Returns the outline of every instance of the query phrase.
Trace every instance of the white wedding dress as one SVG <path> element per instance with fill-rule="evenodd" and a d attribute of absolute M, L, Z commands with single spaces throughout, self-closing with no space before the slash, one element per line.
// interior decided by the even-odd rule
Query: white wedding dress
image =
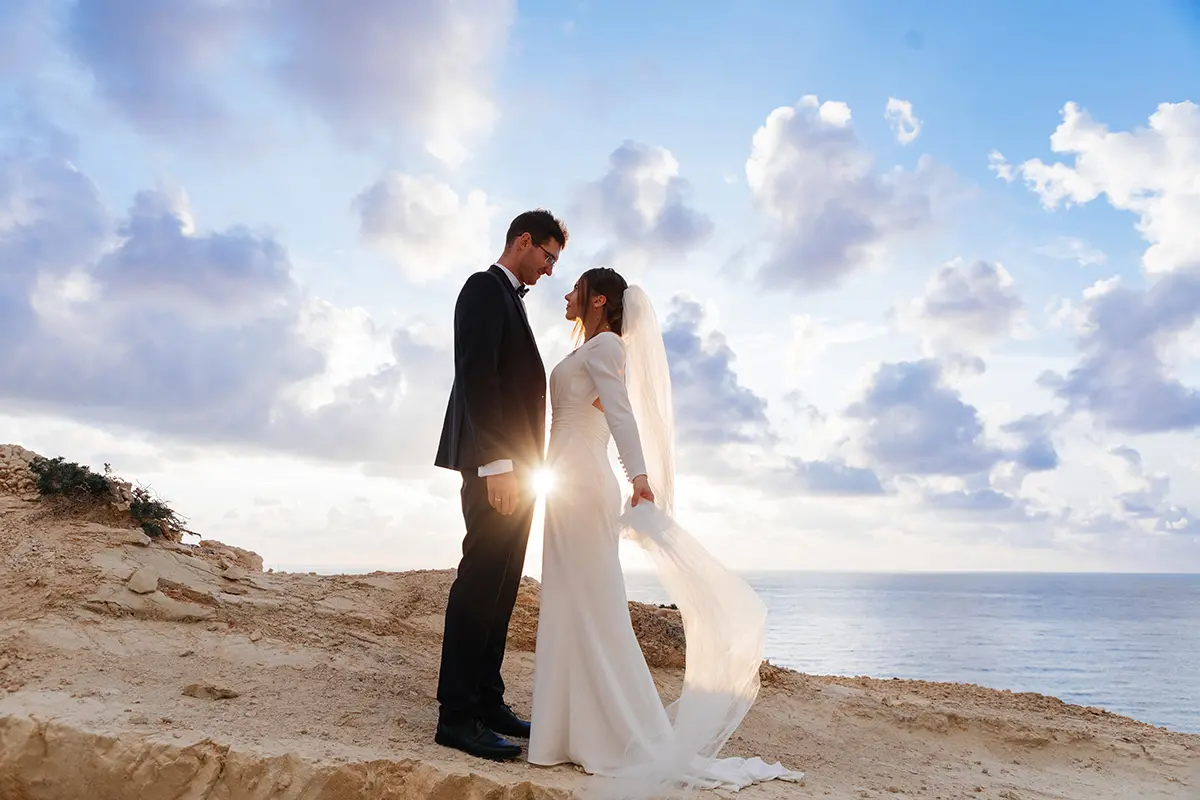
<path fill-rule="evenodd" d="M 800 780 L 804 774 L 754 758 L 715 758 L 757 697 L 766 609 L 747 584 L 717 562 L 669 516 L 673 500 L 673 429 L 666 362 L 656 318 L 643 292 L 632 286 L 626 293 L 626 336 L 605 332 L 594 336 L 556 366 L 550 377 L 552 421 L 547 460 L 556 484 L 546 500 L 542 580 L 534 675 L 529 762 L 540 765 L 574 763 L 593 775 L 614 779 L 592 789 L 620 798 L 649 797 L 680 789 L 737 789 L 768 779 Z M 680 699 L 665 708 L 632 628 L 617 542 L 622 533 L 640 543 L 654 559 L 663 585 L 682 613 L 687 643 L 685 681 Z M 613 439 L 628 476 L 647 473 L 658 502 L 622 508 L 622 486 L 609 463 L 608 444 Z M 627 376 L 626 342 L 631 344 Z"/>

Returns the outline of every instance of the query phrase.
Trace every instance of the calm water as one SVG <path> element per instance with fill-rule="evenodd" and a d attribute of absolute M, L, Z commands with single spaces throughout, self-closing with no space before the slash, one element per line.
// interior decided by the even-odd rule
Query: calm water
<path fill-rule="evenodd" d="M 809 673 L 909 678 L 974 683 L 995 688 L 1044 693 L 1072 703 L 1091 705 L 1177 730 L 1200 733 L 1200 575 L 895 574 L 763 573 L 746 575 L 769 609 L 766 656 L 776 663 Z M 666 602 L 653 575 L 629 574 L 629 598 L 649 602 Z"/>

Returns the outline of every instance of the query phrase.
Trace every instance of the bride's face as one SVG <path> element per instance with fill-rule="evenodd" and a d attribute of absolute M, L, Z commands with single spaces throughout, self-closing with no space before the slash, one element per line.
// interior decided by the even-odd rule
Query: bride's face
<path fill-rule="evenodd" d="M 585 304 L 585 296 L 587 292 L 587 284 L 585 278 L 581 276 L 576 282 L 571 291 L 564 296 L 566 303 L 565 318 L 570 321 L 580 321 L 586 328 L 599 321 L 604 312 L 603 307 L 606 303 L 606 298 L 593 292 L 590 298 Z"/>
<path fill-rule="evenodd" d="M 582 316 L 582 309 L 581 309 L 583 293 L 583 280 L 581 278 L 576 281 L 570 292 L 565 295 L 566 307 L 565 316 L 568 321 L 574 321 L 579 320 Z"/>

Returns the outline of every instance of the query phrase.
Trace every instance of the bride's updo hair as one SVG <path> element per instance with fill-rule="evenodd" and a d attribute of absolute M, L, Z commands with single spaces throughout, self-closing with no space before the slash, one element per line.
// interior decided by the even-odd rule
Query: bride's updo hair
<path fill-rule="evenodd" d="M 593 297 L 604 296 L 607 300 L 602 308 L 607 322 L 611 330 L 619 336 L 623 334 L 623 319 L 624 313 L 623 302 L 624 294 L 628 286 L 626 280 L 612 268 L 602 267 L 588 270 L 581 277 L 583 288 L 581 308 L 585 316 Z M 584 321 L 582 317 L 576 323 L 576 334 L 581 340 L 584 333 Z"/>

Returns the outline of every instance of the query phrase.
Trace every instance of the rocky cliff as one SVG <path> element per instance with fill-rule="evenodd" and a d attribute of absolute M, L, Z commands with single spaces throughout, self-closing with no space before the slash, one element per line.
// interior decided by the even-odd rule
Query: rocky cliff
<path fill-rule="evenodd" d="M 576 769 L 483 762 L 432 744 L 441 614 L 452 573 L 445 571 L 326 576 L 264 572 L 258 555 L 210 540 L 189 544 L 147 535 L 121 510 L 52 503 L 39 497 L 26 467 L 35 454 L 10 446 L 0 449 L 0 791 L 2 800 L 218 798 L 222 800 L 404 798 L 566 798 L 585 784 Z M 808 773 L 807 784 L 755 786 L 740 793 L 744 798 L 822 797 L 859 798 L 1194 798 L 1200 795 L 1200 738 L 1166 731 L 1096 710 L 1069 706 L 1051 698 L 948 684 L 807 676 L 765 665 L 761 698 L 725 752 L 780 760 Z M 673 613 L 631 603 L 634 624 L 665 696 L 679 689 L 683 654 L 682 628 Z M 514 706 L 527 713 L 538 596 L 536 582 L 526 581 L 515 613 L 506 667 Z"/>

